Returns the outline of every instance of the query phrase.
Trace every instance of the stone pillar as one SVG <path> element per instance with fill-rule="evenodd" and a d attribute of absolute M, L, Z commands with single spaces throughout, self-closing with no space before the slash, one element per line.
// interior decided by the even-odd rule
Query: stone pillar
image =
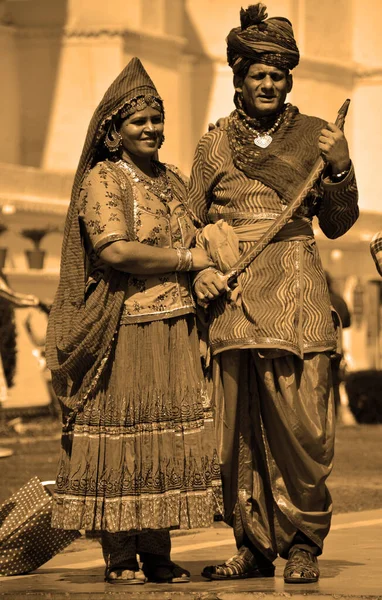
<path fill-rule="evenodd" d="M 357 64 L 357 69 L 354 92 L 355 118 L 354 122 L 355 160 L 357 167 L 358 182 L 360 190 L 360 206 L 362 210 L 381 212 L 380 186 L 378 174 L 380 167 L 382 128 L 382 42 L 378 25 L 382 15 L 382 7 L 379 0 L 365 0 L 361 3 L 354 1 L 354 58 Z"/>
<path fill-rule="evenodd" d="M 15 44 L 15 28 L 4 24 L 0 24 L 0 78 L 2 89 L 0 96 L 0 126 L 2 143 L 0 145 L 0 162 L 18 163 L 20 159 L 20 133 L 21 127 L 20 104 L 19 100 L 20 96 L 20 92 L 18 78 L 18 68 Z"/>
<path fill-rule="evenodd" d="M 188 106 L 181 106 L 181 73 L 180 69 L 183 45 L 183 37 L 168 35 L 154 35 L 145 31 L 138 32 L 127 31 L 124 40 L 124 63 L 128 62 L 134 55 L 139 57 L 155 85 L 164 102 L 165 112 L 165 141 L 160 153 L 160 159 L 165 162 L 173 163 L 180 166 L 184 143 L 183 138 L 184 124 L 189 118 Z"/>
<path fill-rule="evenodd" d="M 47 126 L 40 166 L 45 169 L 52 170 L 74 170 L 77 165 L 85 138 L 88 125 L 95 109 L 107 88 L 120 71 L 122 67 L 123 45 L 123 39 L 120 33 L 93 31 L 89 33 L 73 30 L 61 38 L 60 59 L 57 66 L 54 98 L 52 98 L 50 116 Z"/>
<path fill-rule="evenodd" d="M 182 121 L 189 117 L 180 108 L 180 57 L 182 52 L 183 0 L 136 0 L 127 7 L 125 0 L 109 0 L 106 12 L 104 3 L 99 1 L 56 0 L 53 7 L 51 0 L 30 0 L 22 11 L 16 2 L 8 2 L 15 27 L 21 102 L 18 121 L 22 123 L 20 161 L 24 164 L 51 170 L 74 170 L 78 162 L 89 121 L 95 108 L 109 85 L 132 56 L 139 56 L 164 97 L 168 114 L 166 129 L 169 142 L 163 147 L 163 159 L 177 162 L 182 150 L 180 135 Z M 10 95 L 7 104 L 12 104 Z"/>

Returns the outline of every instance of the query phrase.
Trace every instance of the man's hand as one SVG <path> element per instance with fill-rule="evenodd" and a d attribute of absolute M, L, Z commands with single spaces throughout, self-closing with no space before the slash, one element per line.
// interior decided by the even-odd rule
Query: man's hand
<path fill-rule="evenodd" d="M 216 269 L 207 269 L 198 276 L 198 278 L 194 285 L 195 294 L 199 302 L 202 306 L 206 306 L 211 301 L 230 289 L 227 282 L 224 277 L 223 273 L 222 273 Z"/>
<path fill-rule="evenodd" d="M 347 140 L 346 139 L 341 129 L 332 123 L 328 123 L 327 126 L 322 129 L 318 144 L 319 148 L 324 159 L 326 161 L 331 165 L 332 173 L 335 174 L 340 173 L 350 168 L 350 158 Z"/>

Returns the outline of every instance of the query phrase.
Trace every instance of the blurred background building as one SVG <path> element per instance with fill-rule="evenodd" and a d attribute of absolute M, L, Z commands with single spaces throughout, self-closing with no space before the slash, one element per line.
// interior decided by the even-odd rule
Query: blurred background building
<path fill-rule="evenodd" d="M 15 290 L 34 293 L 44 298 L 53 297 L 57 285 L 63 225 L 72 181 L 90 118 L 108 85 L 134 55 L 140 58 L 163 96 L 166 110 L 166 141 L 161 152 L 161 160 L 177 164 L 188 175 L 196 143 L 211 122 L 233 110 L 232 74 L 226 63 L 225 37 L 230 29 L 239 24 L 239 12 L 244 0 L 110 0 L 106 3 L 102 0 L 0 0 L 0 132 L 0 221 L 6 228 L 0 236 L 0 254 L 6 254 L 4 268 Z M 283 0 L 267 0 L 268 16 L 286 15 L 292 22 L 301 54 L 301 62 L 294 72 L 294 87 L 289 99 L 303 112 L 334 121 L 338 109 L 347 97 L 352 99 L 346 129 L 359 185 L 361 216 L 350 232 L 338 240 L 329 241 L 317 230 L 317 238 L 325 268 L 331 274 L 336 290 L 344 295 L 353 314 L 352 327 L 344 333 L 350 369 L 382 368 L 382 342 L 381 283 L 369 253 L 369 241 L 374 232 L 382 228 L 382 211 L 379 188 L 382 129 L 382 40 L 379 27 L 382 11 L 381 0 Z M 32 374 L 37 369 L 23 325 L 25 313 L 18 313 L 19 345 L 19 366 L 13 397 L 15 401 L 43 393 Z M 45 253 L 43 266 L 38 254 L 30 252 L 34 247 Z"/>

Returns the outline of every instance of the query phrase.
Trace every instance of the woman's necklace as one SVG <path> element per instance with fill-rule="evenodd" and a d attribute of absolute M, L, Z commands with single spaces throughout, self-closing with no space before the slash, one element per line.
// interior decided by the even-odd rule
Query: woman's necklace
<path fill-rule="evenodd" d="M 290 105 L 288 103 L 280 114 L 275 122 L 271 128 L 266 131 L 261 131 L 254 128 L 251 124 L 248 119 L 243 119 L 243 123 L 245 127 L 254 137 L 254 144 L 261 148 L 266 148 L 270 145 L 273 140 L 271 135 L 279 128 L 285 116 Z"/>
<path fill-rule="evenodd" d="M 134 182 L 143 184 L 145 189 L 163 200 L 169 201 L 172 197 L 172 188 L 165 170 L 161 169 L 156 163 L 152 162 L 152 169 L 154 174 L 154 178 L 151 178 L 140 170 L 139 174 L 132 164 L 122 159 L 123 166 L 128 171 Z"/>

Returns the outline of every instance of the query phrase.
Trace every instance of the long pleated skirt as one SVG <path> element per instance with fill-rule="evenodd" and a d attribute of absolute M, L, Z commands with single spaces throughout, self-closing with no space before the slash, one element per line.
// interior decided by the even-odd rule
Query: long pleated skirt
<path fill-rule="evenodd" d="M 201 370 L 198 342 L 194 316 L 189 316 L 141 324 L 122 325 L 119 330 L 116 343 L 93 397 L 89 398 L 83 410 L 77 416 L 71 431 L 63 434 L 56 484 L 52 522 L 54 527 L 68 529 L 139 532 L 156 529 L 208 527 L 212 524 L 214 516 L 221 508 L 220 466 L 218 462 L 210 402 Z"/>

